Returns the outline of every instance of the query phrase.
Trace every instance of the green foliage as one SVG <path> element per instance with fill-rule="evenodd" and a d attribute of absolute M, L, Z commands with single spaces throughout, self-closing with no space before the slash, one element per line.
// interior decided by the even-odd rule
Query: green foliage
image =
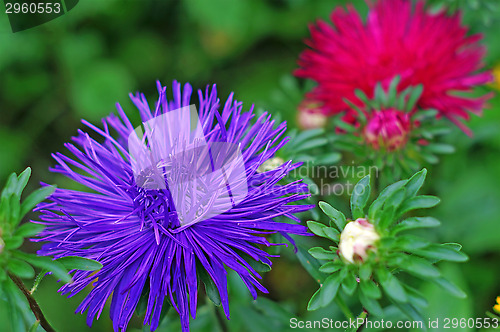
<path fill-rule="evenodd" d="M 370 195 L 370 176 L 366 176 L 358 182 L 351 197 L 351 211 L 354 219 L 365 218 L 373 225 L 376 232 L 380 237 L 367 252 L 366 257 L 361 256 L 352 263 L 342 256 L 342 233 L 338 236 L 344 229 L 347 217 L 323 201 L 319 206 L 334 223 L 327 225 L 313 221 L 308 222 L 309 229 L 318 236 L 330 239 L 335 244 L 327 249 L 316 247 L 310 249 L 308 253 L 322 263 L 318 270 L 330 275 L 326 278 L 318 278 L 320 287 L 309 301 L 308 310 L 315 310 L 328 305 L 338 297 L 340 292 L 348 296 L 355 296 L 367 311 L 374 316 L 384 316 L 383 304 L 393 303 L 408 319 L 424 321 L 421 312 L 426 301 L 408 283 L 415 277 L 426 282 L 435 283 L 452 295 L 461 298 L 467 295 L 451 282 L 443 277 L 440 271 L 435 265 L 438 261 L 463 262 L 469 259 L 462 251 L 459 244 L 438 244 L 408 233 L 412 229 L 435 227 L 440 225 L 439 221 L 431 217 L 405 217 L 410 211 L 433 207 L 440 200 L 433 196 L 419 195 L 418 191 L 423 185 L 427 172 L 424 168 L 408 179 L 400 181 L 386 187 L 367 209 L 366 205 Z M 332 238 L 329 234 L 336 234 Z"/>
<path fill-rule="evenodd" d="M 43 187 L 33 192 L 21 201 L 21 197 L 31 175 L 31 169 L 29 167 L 19 175 L 12 173 L 9 177 L 1 193 L 0 210 L 0 294 L 5 294 L 4 299 L 9 302 L 11 325 L 17 331 L 27 330 L 31 319 L 27 315 L 30 310 L 24 298 L 16 287 L 15 279 L 32 279 L 35 275 L 34 266 L 41 269 L 29 294 L 34 293 L 42 278 L 49 272 L 65 283 L 71 282 L 71 277 L 68 271 L 75 269 L 91 271 L 100 269 L 102 266 L 99 262 L 79 257 L 63 257 L 55 260 L 51 258 L 23 252 L 19 249 L 26 238 L 34 236 L 41 232 L 45 226 L 29 222 L 20 224 L 25 215 L 54 191 L 56 187 L 50 186 Z M 29 329 L 35 331 L 37 327 L 36 321 Z"/>
<path fill-rule="evenodd" d="M 357 113 L 358 123 L 354 125 L 345 123 L 340 117 L 334 118 L 330 125 L 332 131 L 336 128 L 343 130 L 345 134 L 339 135 L 332 135 L 333 146 L 345 153 L 351 153 L 358 164 L 365 165 L 374 165 L 380 170 L 385 182 L 390 183 L 404 176 L 409 176 L 426 164 L 436 164 L 439 160 L 438 155 L 451 154 L 456 150 L 453 146 L 442 142 L 445 135 L 451 133 L 450 124 L 436 118 L 436 110 L 416 110 L 416 103 L 424 90 L 422 85 L 408 87 L 402 91 L 398 91 L 398 85 L 401 77 L 396 76 L 391 82 L 386 92 L 378 82 L 374 90 L 374 96 L 370 99 L 362 90 L 356 90 L 355 95 L 363 103 L 364 107 L 359 107 L 348 100 L 343 100 Z M 394 150 L 390 150 L 381 145 L 377 150 L 366 142 L 362 132 L 368 122 L 370 114 L 376 111 L 385 110 L 393 108 L 411 114 L 411 129 L 408 133 L 408 137 L 404 146 Z"/>

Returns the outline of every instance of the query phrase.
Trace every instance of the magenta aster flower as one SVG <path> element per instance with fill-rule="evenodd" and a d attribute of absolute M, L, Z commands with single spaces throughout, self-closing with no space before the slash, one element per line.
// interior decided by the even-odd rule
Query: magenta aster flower
<path fill-rule="evenodd" d="M 271 266 L 270 255 L 262 247 L 273 245 L 265 238 L 268 233 L 279 233 L 292 242 L 290 234 L 306 235 L 307 227 L 293 223 L 276 222 L 275 218 L 282 216 L 299 222 L 294 213 L 305 211 L 312 206 L 292 204 L 308 196 L 307 185 L 298 181 L 284 185 L 277 184 L 290 171 L 300 165 L 289 162 L 278 165 L 272 170 L 258 173 L 257 169 L 287 142 L 281 137 L 287 128 L 284 122 L 275 127 L 270 115 L 264 114 L 251 123 L 254 117 L 252 111 L 242 112 L 242 103 L 234 100 L 232 93 L 225 103 L 221 105 L 215 86 L 198 91 L 199 101 L 198 106 L 201 135 L 194 142 L 234 144 L 241 153 L 247 187 L 244 196 L 228 210 L 223 209 L 207 218 L 199 218 L 209 209 L 221 209 L 218 199 L 204 200 L 187 192 L 183 201 L 173 189 L 176 185 L 164 178 L 159 187 L 151 188 L 151 177 L 141 173 L 140 184 L 136 179 L 130 143 L 134 128 L 121 107 L 117 106 L 119 117 L 112 115 L 103 120 L 104 130 L 82 121 L 105 140 L 101 143 L 82 131 L 73 140 L 76 144 L 64 144 L 74 157 L 58 153 L 53 155 L 58 164 L 51 170 L 60 173 L 86 187 L 86 191 L 59 189 L 49 198 L 53 202 L 40 204 L 38 208 L 42 213 L 40 223 L 47 225 L 37 241 L 47 241 L 38 254 L 59 257 L 72 255 L 95 259 L 104 265 L 98 272 L 74 271 L 73 282 L 61 288 L 60 292 L 72 296 L 93 284 L 90 292 L 77 309 L 80 314 L 87 310 L 87 321 L 90 326 L 95 316 L 99 317 L 107 300 L 111 297 L 110 317 L 115 331 L 125 331 L 141 296 L 148 298 L 144 325 L 150 324 L 152 331 L 158 327 L 162 306 L 171 305 L 179 313 L 183 331 L 189 331 L 189 314 L 195 319 L 200 274 L 207 275 L 218 291 L 225 314 L 229 320 L 226 268 L 236 271 L 255 299 L 258 290 L 268 292 L 257 280 L 261 277 L 248 261 L 255 260 Z M 158 85 L 160 97 L 153 112 L 142 94 L 131 96 L 145 125 L 158 116 L 174 113 L 190 104 L 192 89 L 188 83 L 182 88 L 179 83 L 173 82 L 173 100 L 167 101 L 166 88 Z M 177 147 L 188 148 L 180 137 L 190 137 L 194 132 L 175 122 L 173 126 L 147 131 L 143 141 L 154 152 L 169 158 Z M 178 176 L 180 172 L 170 160 L 159 160 L 149 172 Z M 215 184 L 205 180 L 208 172 L 193 177 L 191 184 L 197 188 L 197 195 L 205 193 Z M 200 149 L 195 153 L 181 153 L 182 159 L 195 157 L 181 166 L 190 167 L 204 160 Z M 225 173 L 231 182 L 230 166 L 225 168 Z M 235 198 L 235 190 L 228 190 L 230 198 Z M 218 161 L 210 155 L 211 167 Z M 157 135 L 164 130 L 165 136 Z"/>
<path fill-rule="evenodd" d="M 331 15 L 332 26 L 322 20 L 310 27 L 311 37 L 306 44 L 312 48 L 304 51 L 300 57 L 299 64 L 301 68 L 296 71 L 297 76 L 314 80 L 318 85 L 308 96 L 323 103 L 322 111 L 328 115 L 347 113 L 347 119 L 355 117 L 356 113 L 344 100 L 348 100 L 362 108 L 362 103 L 354 94 L 356 89 L 362 90 L 369 98 L 373 97 L 374 88 L 379 81 L 385 90 L 398 74 L 401 78 L 399 92 L 410 86 L 423 85 L 423 93 L 416 106 L 423 109 L 437 109 L 439 116 L 445 116 L 465 131 L 469 132 L 460 119 L 469 120 L 469 112 L 480 114 L 489 95 L 475 98 L 463 96 L 463 92 L 470 92 L 474 86 L 492 81 L 491 72 L 480 72 L 485 48 L 477 42 L 482 38 L 479 34 L 467 36 L 468 29 L 461 24 L 460 12 L 450 16 L 444 12 L 432 13 L 425 9 L 423 0 L 415 2 L 408 0 L 377 0 L 371 6 L 365 23 L 351 5 L 347 9 L 337 8 Z"/>

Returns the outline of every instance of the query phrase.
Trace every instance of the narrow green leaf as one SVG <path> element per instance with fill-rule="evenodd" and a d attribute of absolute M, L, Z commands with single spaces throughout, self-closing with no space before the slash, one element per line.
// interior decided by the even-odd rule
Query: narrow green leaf
<path fill-rule="evenodd" d="M 432 244 L 418 251 L 414 251 L 414 253 L 420 256 L 431 259 L 439 260 L 443 260 L 457 262 L 464 262 L 468 260 L 468 256 L 462 252 L 456 250 L 452 247 L 444 244 Z"/>
<path fill-rule="evenodd" d="M 400 232 L 413 229 L 422 228 L 438 227 L 440 224 L 439 220 L 431 217 L 412 217 L 402 221 L 402 222 L 398 224 L 391 230 L 391 234 L 394 235 Z"/>
<path fill-rule="evenodd" d="M 427 173 L 427 171 L 424 167 L 422 170 L 416 173 L 410 178 L 405 186 L 406 190 L 406 198 L 410 198 L 414 197 L 422 186 L 425 180 Z"/>
<path fill-rule="evenodd" d="M 318 203 L 318 205 L 323 212 L 336 224 L 340 231 L 342 231 L 346 224 L 346 218 L 343 213 L 342 213 L 334 208 L 332 206 L 325 202 L 322 201 Z"/>
<path fill-rule="evenodd" d="M 434 196 L 420 195 L 422 196 L 417 196 L 405 201 L 400 207 L 398 215 L 400 215 L 412 210 L 418 209 L 429 208 L 433 207 L 439 203 L 440 199 Z"/>
<path fill-rule="evenodd" d="M 376 274 L 377 276 L 377 280 L 389 297 L 398 302 L 404 303 L 408 301 L 408 299 L 404 290 L 399 281 L 388 271 L 383 268 L 377 270 Z"/>
<path fill-rule="evenodd" d="M 436 278 L 431 280 L 436 283 L 436 284 L 444 289 L 450 293 L 450 294 L 455 296 L 459 298 L 466 298 L 467 296 L 465 292 L 464 292 L 453 283 L 443 278 Z"/>
<path fill-rule="evenodd" d="M 34 277 L 35 273 L 33 269 L 30 265 L 23 261 L 15 258 L 10 258 L 7 263 L 7 269 L 13 274 L 21 278 L 26 279 L 30 279 Z"/>
<path fill-rule="evenodd" d="M 359 275 L 361 280 L 369 280 L 372 274 L 372 269 L 370 265 L 365 263 L 361 265 L 359 271 Z"/>
<path fill-rule="evenodd" d="M 23 216 L 25 215 L 33 209 L 36 205 L 44 200 L 55 191 L 56 187 L 54 186 L 47 186 L 38 189 L 32 193 L 25 199 L 24 200 L 21 205 L 21 215 Z"/>
<path fill-rule="evenodd" d="M 31 222 L 26 222 L 16 229 L 14 233 L 14 236 L 18 236 L 24 238 L 30 237 L 39 234 L 45 227 L 44 225 L 38 224 Z"/>
<path fill-rule="evenodd" d="M 326 235 L 324 231 L 325 228 L 327 228 L 329 227 L 325 225 L 318 222 L 312 221 L 307 221 L 307 225 L 311 232 L 318 236 L 322 237 L 326 237 Z"/>
<path fill-rule="evenodd" d="M 384 313 L 380 305 L 376 299 L 368 297 L 365 293 L 361 290 L 359 297 L 361 303 L 366 310 L 372 315 L 376 317 L 382 317 Z"/>
<path fill-rule="evenodd" d="M 350 201 L 352 214 L 353 214 L 353 219 L 361 218 L 364 217 L 364 208 L 369 198 L 371 192 L 370 183 L 370 175 L 367 175 L 361 179 L 355 186 L 353 190 Z"/>
<path fill-rule="evenodd" d="M 388 197 L 392 195 L 394 192 L 398 190 L 406 184 L 408 180 L 402 180 L 397 182 L 386 187 L 380 194 L 374 202 L 370 205 L 368 216 L 369 220 L 376 220 L 376 217 L 379 211 L 384 204 Z"/>
<path fill-rule="evenodd" d="M 319 269 L 319 271 L 326 273 L 333 273 L 337 271 L 343 267 L 344 265 L 340 260 L 336 260 L 334 261 L 328 262 L 322 265 Z"/>
<path fill-rule="evenodd" d="M 308 251 L 310 255 L 317 259 L 326 260 L 332 260 L 338 257 L 337 256 L 336 254 L 332 252 L 320 247 L 316 247 L 309 249 L 309 251 Z"/>
<path fill-rule="evenodd" d="M 405 236 L 400 236 L 396 238 L 396 240 L 395 247 L 396 247 L 401 251 L 407 251 L 414 252 L 415 250 L 419 250 L 426 247 L 430 245 L 430 242 L 423 238 L 417 236 L 409 235 L 403 235 Z"/>
<path fill-rule="evenodd" d="M 9 223 L 12 227 L 16 227 L 19 223 L 21 220 L 23 215 L 21 215 L 21 206 L 19 197 L 14 194 L 12 194 L 9 199 L 10 215 L 8 219 Z"/>
<path fill-rule="evenodd" d="M 427 331 L 426 323 L 425 322 L 423 318 L 416 308 L 415 308 L 413 304 L 407 303 L 394 302 L 395 305 L 407 316 L 412 320 L 422 322 L 422 329 L 423 331 Z"/>
<path fill-rule="evenodd" d="M 199 269 L 198 269 L 200 278 L 203 283 L 205 287 L 205 292 L 208 297 L 216 306 L 220 306 L 221 304 L 220 294 L 217 287 L 215 283 L 211 277 L 206 271 L 205 269 L 201 268 Z"/>
<path fill-rule="evenodd" d="M 355 275 L 351 274 L 348 274 L 344 279 L 342 283 L 342 288 L 345 293 L 351 296 L 353 295 L 358 285 L 358 282 Z"/>
<path fill-rule="evenodd" d="M 387 97 L 387 102 L 389 106 L 395 105 L 397 93 L 397 86 L 398 86 L 401 79 L 402 78 L 398 75 L 391 80 L 388 90 Z"/>
<path fill-rule="evenodd" d="M 326 306 L 333 301 L 337 294 L 341 281 L 342 283 L 341 271 L 337 273 L 333 274 L 326 278 L 321 288 L 320 299 L 320 304 L 322 308 Z"/>
<path fill-rule="evenodd" d="M 72 270 L 77 269 L 75 270 L 90 271 L 95 271 L 100 269 L 104 266 L 100 262 L 93 260 L 81 257 L 75 256 L 68 256 L 62 257 L 57 259 L 56 261 L 61 263 L 68 270 Z"/>
<path fill-rule="evenodd" d="M 13 236 L 13 237 L 5 239 L 4 240 L 5 245 L 5 249 L 11 250 L 19 248 L 23 243 L 24 242 L 24 238 L 19 236 Z"/>
<path fill-rule="evenodd" d="M 405 110 L 408 112 L 412 111 L 415 106 L 415 105 L 422 94 L 423 90 L 423 86 L 421 83 L 413 88 L 411 92 L 407 103 L 406 104 Z"/>
<path fill-rule="evenodd" d="M 425 149 L 431 153 L 444 154 L 450 154 L 455 152 L 455 148 L 452 145 L 439 143 L 433 143 L 424 147 Z"/>
<path fill-rule="evenodd" d="M 407 259 L 402 261 L 399 265 L 399 267 L 411 274 L 421 278 L 438 278 L 441 274 L 438 269 L 426 260 L 415 256 L 407 256 Z"/>
<path fill-rule="evenodd" d="M 395 211 L 396 210 L 404 200 L 406 193 L 406 189 L 404 186 L 396 191 L 390 196 L 387 199 L 384 205 L 384 208 L 393 207 Z"/>
<path fill-rule="evenodd" d="M 34 266 L 47 270 L 53 273 L 55 277 L 59 279 L 65 283 L 69 283 L 72 281 L 70 276 L 67 271 L 61 263 L 51 259 L 50 257 L 42 256 L 38 256 L 34 254 L 30 254 L 22 252 L 16 250 L 11 252 L 14 256 L 27 262 Z"/>
<path fill-rule="evenodd" d="M 304 268 L 313 278 L 318 284 L 322 284 L 325 278 L 325 274 L 318 272 L 321 265 L 318 260 L 311 256 L 306 249 L 299 245 L 297 248 L 297 252 L 296 256 L 301 264 Z"/>
<path fill-rule="evenodd" d="M 21 195 L 28 182 L 31 175 L 31 168 L 29 167 L 27 167 L 18 177 L 16 192 L 17 196 L 20 197 L 21 197 Z"/>
<path fill-rule="evenodd" d="M 313 295 L 309 301 L 308 303 L 307 310 L 309 311 L 313 311 L 318 309 L 322 306 L 321 299 L 321 288 L 319 288 Z"/>
<path fill-rule="evenodd" d="M 18 182 L 16 173 L 11 173 L 9 177 L 8 178 L 3 190 L 2 191 L 2 195 L 3 197 L 7 197 L 13 194 L 15 195 L 15 194 L 17 190 L 17 182 Z"/>
<path fill-rule="evenodd" d="M 381 292 L 378 286 L 371 280 L 361 280 L 360 283 L 360 288 L 363 293 L 364 294 L 368 297 L 370 298 L 377 299 L 381 298 L 382 293 Z"/>
<path fill-rule="evenodd" d="M 404 287 L 410 303 L 414 304 L 417 307 L 426 307 L 428 306 L 428 302 L 425 298 L 423 294 L 417 290 L 405 284 Z"/>
<path fill-rule="evenodd" d="M 31 327 L 30 326 L 29 332 L 36 332 L 36 331 L 40 324 L 40 321 L 38 320 L 36 320 Z"/>

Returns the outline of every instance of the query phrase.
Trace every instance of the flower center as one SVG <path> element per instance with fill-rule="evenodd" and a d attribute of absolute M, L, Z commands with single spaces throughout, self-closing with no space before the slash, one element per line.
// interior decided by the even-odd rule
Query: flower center
<path fill-rule="evenodd" d="M 411 126 L 410 115 L 407 113 L 393 109 L 387 109 L 389 110 L 374 111 L 363 131 L 363 135 L 367 144 L 371 145 L 375 149 L 377 150 L 381 148 L 392 151 L 401 149 L 407 142 Z"/>

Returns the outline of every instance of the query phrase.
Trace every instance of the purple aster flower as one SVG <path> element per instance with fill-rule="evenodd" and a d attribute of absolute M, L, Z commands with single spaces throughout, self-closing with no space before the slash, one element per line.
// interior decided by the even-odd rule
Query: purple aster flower
<path fill-rule="evenodd" d="M 292 204 L 308 196 L 307 185 L 299 181 L 283 185 L 277 183 L 299 164 L 289 161 L 272 170 L 261 172 L 257 169 L 288 141 L 282 136 L 287 128 L 284 122 L 275 127 L 270 115 L 264 114 L 256 119 L 252 111 L 242 112 L 242 103 L 233 99 L 233 93 L 222 106 L 214 86 L 198 93 L 199 123 L 202 135 L 192 140 L 192 131 L 181 124 L 149 131 L 141 138 L 121 107 L 117 104 L 118 116 L 111 115 L 102 121 L 103 130 L 83 120 L 83 124 L 102 137 L 99 142 L 81 129 L 73 140 L 75 144 L 66 143 L 65 147 L 74 155 L 69 157 L 61 153 L 52 154 L 57 164 L 51 171 L 60 173 L 86 187 L 86 191 L 57 189 L 47 203 L 42 203 L 36 208 L 42 213 L 39 222 L 47 226 L 36 241 L 47 241 L 38 254 L 59 257 L 72 255 L 95 259 L 104 265 L 98 272 L 73 271 L 73 282 L 62 287 L 60 292 L 72 296 L 92 284 L 93 288 L 77 309 L 81 313 L 87 310 L 87 324 L 100 316 L 107 300 L 111 296 L 110 316 L 115 331 L 125 330 L 143 292 L 147 297 L 147 308 L 144 323 L 154 330 L 158 327 L 163 305 L 172 305 L 179 314 L 183 331 L 189 331 L 189 314 L 195 319 L 200 273 L 208 274 L 218 290 L 225 315 L 229 319 L 226 268 L 234 270 L 244 282 L 255 299 L 258 291 L 268 292 L 258 281 L 261 277 L 250 264 L 249 259 L 271 265 L 272 255 L 263 250 L 265 246 L 276 245 L 269 242 L 265 235 L 279 233 L 293 244 L 290 234 L 306 235 L 307 229 L 294 214 L 309 209 L 310 205 Z M 152 111 L 143 94 L 130 95 L 145 125 L 151 120 L 189 106 L 193 87 L 173 81 L 173 100 L 167 101 L 166 88 L 158 83 L 159 99 Z M 226 194 L 213 195 L 214 183 L 220 183 L 227 187 Z M 169 144 L 158 143 L 169 134 L 189 137 L 183 141 L 173 136 Z M 191 168 L 189 175 L 179 182 L 180 167 Z M 139 170 L 132 166 L 145 161 L 151 167 Z M 287 217 L 295 222 L 289 223 L 275 221 L 276 217 Z M 241 160 L 235 166 L 225 167 L 223 162 Z M 148 148 L 135 155 L 131 151 L 142 146 Z M 227 144 L 230 148 L 215 149 L 219 143 Z M 229 207 L 219 203 L 224 199 L 232 203 Z M 238 169 L 244 173 L 244 177 L 233 174 Z M 164 181 L 151 187 L 152 181 Z M 174 151 L 182 157 L 173 158 Z M 213 177 L 216 169 L 223 170 Z M 190 148 L 189 153 L 178 153 Z"/>

